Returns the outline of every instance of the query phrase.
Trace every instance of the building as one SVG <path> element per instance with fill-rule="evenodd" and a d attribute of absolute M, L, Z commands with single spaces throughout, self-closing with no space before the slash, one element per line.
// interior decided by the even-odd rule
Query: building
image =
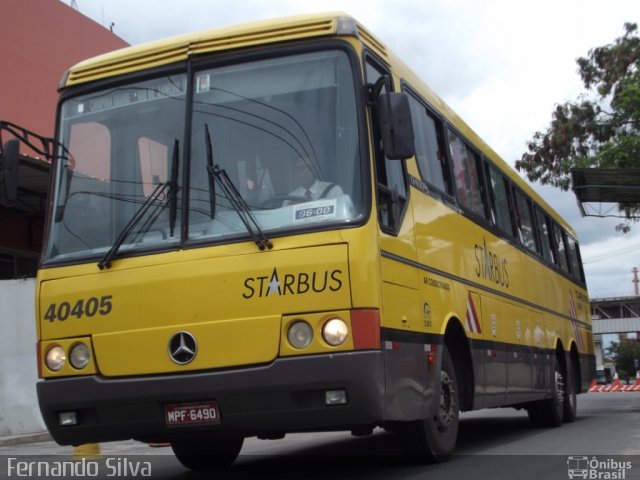
<path fill-rule="evenodd" d="M 0 33 L 0 57 L 3 61 L 3 73 L 0 77 L 0 120 L 10 121 L 45 136 L 53 135 L 58 82 L 67 68 L 81 60 L 102 53 L 127 46 L 126 42 L 90 19 L 58 0 L 0 0 L 0 17 L 4 21 Z M 43 211 L 47 188 L 47 166 L 44 162 L 34 159 L 20 163 L 19 200 L 10 208 L 0 206 L 0 279 L 34 276 L 41 247 Z M 3 131 L 2 142 L 10 137 Z"/>
<path fill-rule="evenodd" d="M 0 435 L 15 435 L 43 430 L 35 394 L 36 369 L 35 350 L 34 278 L 42 245 L 43 217 L 48 185 L 49 164 L 25 148 L 21 148 L 17 201 L 10 205 L 0 206 L 0 355 Z M 8 121 L 44 136 L 53 136 L 58 83 L 67 68 L 85 58 L 127 46 L 126 42 L 60 0 L 0 0 L 0 16 L 2 23 L 0 30 L 0 57 L 3 63 L 0 78 L 0 121 Z M 11 138 L 7 131 L 0 131 L 2 144 Z"/>

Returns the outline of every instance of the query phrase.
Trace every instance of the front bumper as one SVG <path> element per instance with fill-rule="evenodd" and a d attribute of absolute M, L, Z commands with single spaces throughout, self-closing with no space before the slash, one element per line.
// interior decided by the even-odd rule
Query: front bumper
<path fill-rule="evenodd" d="M 192 435 L 226 434 L 248 436 L 278 434 L 290 432 L 349 429 L 356 426 L 378 424 L 384 417 L 384 362 L 381 350 L 335 354 L 280 358 L 268 365 L 231 370 L 144 377 L 106 378 L 98 375 L 38 381 L 37 389 L 40 408 L 46 425 L 54 439 L 61 445 L 68 445 L 130 439 L 145 441 L 166 441 Z M 212 401 L 218 402 L 221 424 L 209 426 L 167 427 L 165 423 L 164 404 Z M 325 390 L 346 389 L 348 401 L 346 405 L 325 406 Z M 80 422 L 73 426 L 59 426 L 58 413 L 76 411 Z"/>

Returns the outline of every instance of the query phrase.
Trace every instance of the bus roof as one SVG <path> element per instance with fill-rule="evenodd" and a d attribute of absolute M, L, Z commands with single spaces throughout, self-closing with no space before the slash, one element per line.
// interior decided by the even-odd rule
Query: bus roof
<path fill-rule="evenodd" d="M 218 51 L 228 51 L 243 48 L 310 38 L 338 36 L 350 36 L 357 37 L 383 59 L 393 66 L 394 72 L 407 81 L 422 94 L 445 118 L 509 176 L 511 180 L 526 192 L 575 238 L 575 232 L 542 197 L 538 194 L 494 151 L 431 89 L 396 55 L 389 51 L 386 46 L 353 18 L 342 12 L 333 12 L 272 19 L 191 33 L 124 48 L 80 62 L 69 69 L 61 79 L 60 89 L 118 75 L 130 73 L 186 60 L 192 56 Z"/>
<path fill-rule="evenodd" d="M 226 51 L 254 46 L 284 42 L 293 40 L 341 35 L 358 36 L 363 33 L 373 38 L 363 27 L 344 12 L 296 16 L 266 20 L 180 35 L 121 49 L 83 61 L 70 68 L 61 82 L 61 88 L 81 83 L 169 64 L 200 54 L 218 51 Z"/>

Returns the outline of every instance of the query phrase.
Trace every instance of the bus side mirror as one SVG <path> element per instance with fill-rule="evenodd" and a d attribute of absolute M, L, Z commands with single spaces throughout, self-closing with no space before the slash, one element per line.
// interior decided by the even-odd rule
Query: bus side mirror
<path fill-rule="evenodd" d="M 409 100 L 406 94 L 397 92 L 391 93 L 382 93 L 378 98 L 378 113 L 384 152 L 385 156 L 389 159 L 405 159 L 415 155 L 414 135 Z"/>
<path fill-rule="evenodd" d="M 19 142 L 16 138 L 6 142 L 3 147 L 2 154 L 0 158 L 1 162 L 0 177 L 0 204 L 4 206 L 11 206 L 17 201 L 18 181 L 19 153 Z"/>

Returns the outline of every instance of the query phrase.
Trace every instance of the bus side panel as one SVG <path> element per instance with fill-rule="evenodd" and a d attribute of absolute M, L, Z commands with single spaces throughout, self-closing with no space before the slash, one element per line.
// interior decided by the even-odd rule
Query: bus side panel
<path fill-rule="evenodd" d="M 386 282 L 382 283 L 384 316 L 383 314 L 383 343 L 385 363 L 386 396 L 384 416 L 386 420 L 408 420 L 421 418 L 425 397 L 427 381 L 427 364 L 423 336 L 415 331 L 416 323 L 421 317 L 419 303 L 418 291 Z M 433 392 L 430 391 L 429 397 L 433 398 Z"/>
<path fill-rule="evenodd" d="M 532 388 L 537 397 L 544 395 L 550 380 L 549 375 L 550 375 L 547 358 L 547 351 L 545 347 L 544 318 L 541 313 L 529 310 L 529 315 L 531 322 L 533 339 L 528 343 L 533 346 L 533 357 L 532 361 L 533 367 L 533 381 Z"/>
<path fill-rule="evenodd" d="M 596 367 L 596 359 L 594 354 L 581 354 L 579 358 L 580 364 L 581 382 L 580 386 L 583 393 L 588 391 L 591 382 L 595 375 Z M 587 338 L 589 342 L 593 343 L 593 337 L 591 332 L 587 332 L 586 338 Z"/>
<path fill-rule="evenodd" d="M 526 341 L 528 337 L 527 333 L 530 329 L 528 310 L 504 301 L 503 309 L 506 319 L 507 336 L 510 338 L 511 342 L 507 344 L 507 394 L 506 401 L 510 404 L 516 404 L 531 400 L 531 393 L 533 382 L 533 360 L 532 349 Z"/>

